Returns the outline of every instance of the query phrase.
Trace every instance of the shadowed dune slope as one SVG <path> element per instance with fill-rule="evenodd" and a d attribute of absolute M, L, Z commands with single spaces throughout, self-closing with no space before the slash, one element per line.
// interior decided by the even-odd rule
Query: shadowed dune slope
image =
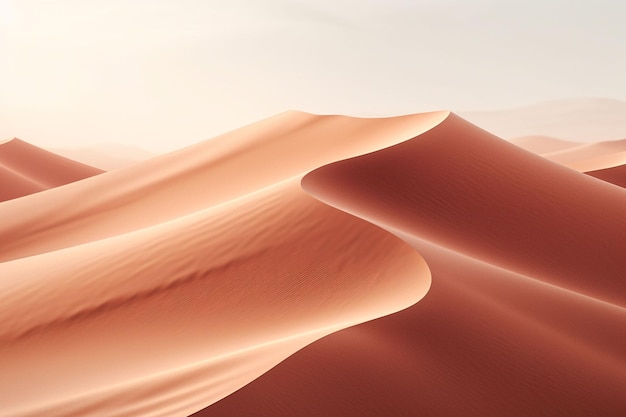
<path fill-rule="evenodd" d="M 626 406 L 622 388 L 626 382 L 626 336 L 623 331 L 626 321 L 626 310 L 510 272 L 414 238 L 407 238 L 422 253 L 432 272 L 432 286 L 424 299 L 407 310 L 327 336 L 290 357 L 250 384 L 198 413 L 193 417 L 219 417 L 251 415 L 260 417 L 367 416 L 423 416 L 442 417 L 457 416 L 478 417 L 493 416 L 544 417 L 557 416 L 585 417 L 591 415 L 621 417 Z"/>
<path fill-rule="evenodd" d="M 322 167 L 304 178 L 303 187 L 321 199 L 386 227 L 418 250 L 428 263 L 434 281 L 426 297 L 405 311 L 329 335 L 292 356 L 255 381 L 193 416 L 219 417 L 236 415 L 275 416 L 483 416 L 622 416 L 626 406 L 622 388 L 626 383 L 626 306 L 623 299 L 623 258 L 617 255 L 624 249 L 623 213 L 609 208 L 617 203 L 622 211 L 624 191 L 516 149 L 453 115 L 438 126 L 411 141 L 381 151 Z M 537 245 L 557 262 L 568 261 L 563 279 L 532 246 Z M 563 224 L 585 228 L 593 245 L 564 229 Z M 458 236 L 467 232 L 476 249 Z M 607 256 L 607 241 L 614 245 L 612 256 Z M 570 201 L 580 186 L 580 201 Z M 545 248 L 544 234 L 555 248 Z M 598 297 L 594 298 L 570 289 L 583 290 Z M 485 225 L 485 216 L 498 227 Z M 518 255 L 525 265 L 510 260 Z M 604 205 L 609 216 L 602 216 Z"/>
<path fill-rule="evenodd" d="M 446 111 L 382 119 L 363 119 L 340 116 L 320 116 L 290 111 L 179 151 L 158 157 L 73 184 L 0 205 L 0 218 L 11 218 L 13 222 L 0 224 L 0 262 L 63 248 L 125 233 L 164 222 L 246 194 L 334 161 L 385 147 L 409 139 L 433 126 L 447 116 Z"/>
<path fill-rule="evenodd" d="M 19 139 L 13 139 L 0 143 L 0 202 L 20 197 L 76 181 L 102 173 L 102 170 L 71 160 L 32 145 Z"/>
<path fill-rule="evenodd" d="M 380 225 L 414 235 L 501 267 L 620 305 L 626 305 L 626 264 L 623 259 L 626 239 L 626 192 L 622 189 L 550 162 L 516 147 L 451 114 L 445 121 L 413 140 L 379 151 L 321 167 L 303 178 L 303 188 L 323 201 Z"/>
<path fill-rule="evenodd" d="M 613 167 L 587 172 L 588 176 L 589 175 L 607 182 L 609 182 L 622 187 L 622 188 L 626 188 L 626 165 L 621 165 Z"/>
<path fill-rule="evenodd" d="M 422 298 L 430 284 L 430 273 L 421 256 L 401 240 L 375 226 L 326 205 L 306 195 L 299 186 L 300 176 L 266 189 L 144 230 L 40 255 L 0 263 L 0 316 L 3 326 L 0 332 L 0 414 L 5 417 L 102 415 L 111 416 L 162 416 L 187 415 L 243 386 L 302 347 L 333 331 L 406 308 Z"/>

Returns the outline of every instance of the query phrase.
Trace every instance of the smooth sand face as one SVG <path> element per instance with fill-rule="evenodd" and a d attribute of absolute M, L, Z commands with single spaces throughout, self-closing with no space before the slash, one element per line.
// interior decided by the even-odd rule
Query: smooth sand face
<path fill-rule="evenodd" d="M 445 111 L 378 120 L 287 112 L 206 142 L 126 168 L 0 204 L 0 217 L 12 219 L 0 226 L 0 332 L 0 414 L 10 416 L 185 416 L 212 404 L 197 415 L 217 416 L 518 415 L 614 415 L 623 408 L 626 307 L 623 257 L 626 199 L 625 190 L 521 150 Z M 607 169 L 606 178 L 623 178 L 622 166 Z"/>
<path fill-rule="evenodd" d="M 413 140 L 367 155 L 327 165 L 308 174 L 303 181 L 304 189 L 326 202 L 377 224 L 404 231 L 481 260 L 522 274 L 539 277 L 543 280 L 620 305 L 626 303 L 626 271 L 623 255 L 626 232 L 626 194 L 623 189 L 596 180 L 526 152 L 472 125 L 452 114 L 444 122 Z"/>
<path fill-rule="evenodd" d="M 3 410 L 7 415 L 64 415 L 98 413 L 109 415 L 159 415 L 173 408 L 186 415 L 240 388 L 300 348 L 333 331 L 406 308 L 424 296 L 430 284 L 430 274 L 420 255 L 391 234 L 309 197 L 300 188 L 299 182 L 313 162 L 330 161 L 402 140 L 433 126 L 441 115 L 423 115 L 394 119 L 368 120 L 289 113 L 241 132 L 128 168 L 2 204 L 0 210 L 15 221 L 3 226 L 3 262 L 0 266 L 0 315 L 7 324 L 0 333 L 2 370 L 7 377 L 1 389 Z M 348 131 L 354 136 L 344 144 L 337 140 Z"/>
<path fill-rule="evenodd" d="M 78 414 L 96 407 L 102 415 L 125 415 L 126 410 L 136 410 L 139 414 L 159 411 L 160 402 L 172 395 L 167 407 L 178 406 L 190 413 L 240 387 L 303 346 L 335 330 L 405 308 L 419 300 L 430 286 L 429 270 L 419 255 L 400 240 L 374 226 L 329 207 L 302 193 L 297 178 L 253 195 L 135 233 L 50 253 L 0 264 L 0 316 L 7 319 L 0 335 L 3 415 L 67 415 L 69 409 Z M 146 393 L 128 401 L 127 394 L 136 390 Z"/>

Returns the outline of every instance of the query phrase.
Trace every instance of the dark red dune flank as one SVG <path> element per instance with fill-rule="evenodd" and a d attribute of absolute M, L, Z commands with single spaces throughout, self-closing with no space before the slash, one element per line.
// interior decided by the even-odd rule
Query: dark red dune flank
<path fill-rule="evenodd" d="M 626 406 L 622 388 L 626 382 L 626 364 L 624 360 L 626 313 L 624 309 L 600 302 L 423 243 L 414 245 L 421 250 L 433 273 L 433 283 L 426 297 L 408 310 L 350 328 L 326 337 L 295 354 L 250 384 L 194 416 L 223 417 L 237 415 L 252 415 L 262 417 L 289 416 L 431 416 L 435 417 L 462 416 L 474 417 L 497 416 L 621 416 Z"/>
<path fill-rule="evenodd" d="M 319 168 L 303 178 L 303 188 L 326 202 L 388 228 L 422 253 L 431 270 L 433 283 L 425 298 L 405 311 L 334 333 L 299 351 L 255 381 L 193 416 L 222 417 L 237 415 L 274 416 L 566 416 L 623 416 L 626 406 L 623 388 L 626 384 L 626 305 L 623 301 L 623 259 L 618 255 L 625 247 L 622 219 L 618 210 L 608 210 L 609 217 L 602 216 L 602 209 L 618 203 L 623 210 L 624 190 L 554 164 L 509 145 L 453 115 L 442 124 L 412 140 L 386 149 Z M 596 246 L 585 240 L 575 240 L 564 225 L 583 226 Z M 542 250 L 559 262 L 572 263 L 561 268 L 551 268 Z M 580 187 L 583 193 L 576 202 L 571 193 Z M 554 248 L 541 241 L 546 232 Z M 617 246 L 607 255 L 607 241 Z M 526 263 L 514 262 L 516 254 Z M 466 241 L 476 241 L 476 250 Z"/>
<path fill-rule="evenodd" d="M 626 240 L 626 192 L 622 189 L 566 168 L 524 151 L 452 114 L 444 122 L 414 139 L 383 150 L 324 166 L 305 176 L 302 183 L 305 190 L 325 202 L 380 225 L 425 239 L 497 266 L 530 276 L 619 305 L 626 306 L 626 263 L 623 258 Z"/>
<path fill-rule="evenodd" d="M 589 175 L 607 182 L 609 182 L 619 186 L 626 189 L 626 165 L 620 165 L 613 167 L 593 171 L 585 172 Z"/>
<path fill-rule="evenodd" d="M 102 170 L 71 160 L 32 145 L 19 139 L 13 139 L 0 144 L 0 188 L 0 201 L 3 201 L 20 197 L 76 181 L 102 173 Z"/>

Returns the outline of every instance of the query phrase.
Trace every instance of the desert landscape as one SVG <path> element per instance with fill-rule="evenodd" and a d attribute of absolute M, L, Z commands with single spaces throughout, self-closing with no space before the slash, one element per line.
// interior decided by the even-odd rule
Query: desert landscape
<path fill-rule="evenodd" d="M 204 142 L 109 172 L 101 172 L 16 139 L 0 144 L 3 192 L 0 252 L 2 416 L 149 415 L 312 415 L 619 415 L 625 410 L 626 358 L 626 263 L 623 258 L 626 240 L 625 141 L 582 144 L 534 136 L 508 142 L 447 111 L 378 119 L 315 115 L 291 110 Z"/>
<path fill-rule="evenodd" d="M 494 1 L 313 0 L 157 1 L 0 0 L 0 417 L 540 417 L 624 417 L 626 413 L 626 80 L 624 4 L 602 0 L 590 5 L 553 0 L 506 4 Z"/>

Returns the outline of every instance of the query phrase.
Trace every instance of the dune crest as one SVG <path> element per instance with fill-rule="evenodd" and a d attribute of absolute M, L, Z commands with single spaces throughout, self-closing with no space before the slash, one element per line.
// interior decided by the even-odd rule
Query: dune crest
<path fill-rule="evenodd" d="M 24 199 L 11 201 L 0 206 L 0 217 L 15 219 L 9 224 L 0 224 L 0 261 L 38 254 L 130 232 L 155 225 L 247 194 L 297 175 L 303 174 L 321 165 L 358 154 L 369 152 L 407 140 L 437 124 L 448 113 L 437 112 L 382 119 L 363 119 L 340 116 L 320 116 L 294 111 L 281 114 L 187 148 L 151 159 L 126 168 L 105 173 L 87 181 L 49 190 L 45 195 L 34 195 Z"/>
<path fill-rule="evenodd" d="M 202 143 L 121 169 L 0 204 L 0 216 L 13 220 L 0 225 L 0 319 L 7 324 L 0 329 L 0 413 L 9 416 L 184 416 L 206 407 L 195 415 L 319 416 L 394 415 L 464 416 L 613 415 L 626 407 L 621 390 L 625 383 L 626 267 L 622 259 L 626 233 L 626 191 L 620 185 L 623 164 L 584 174 L 514 146 L 447 111 L 380 119 L 366 119 L 287 112 Z M 603 164 L 620 153 L 614 146 L 591 156 Z"/>
<path fill-rule="evenodd" d="M 419 254 L 398 239 L 372 225 L 323 204 L 302 193 L 298 177 L 243 198 L 137 232 L 53 252 L 0 264 L 0 316 L 6 324 L 0 333 L 0 366 L 3 370 L 0 401 L 3 416 L 68 415 L 97 413 L 115 416 L 159 413 L 161 401 L 188 414 L 243 386 L 297 350 L 328 333 L 408 307 L 424 296 L 430 284 L 430 272 Z"/>
<path fill-rule="evenodd" d="M 626 264 L 622 261 L 626 232 L 626 191 L 578 173 L 523 151 L 454 115 L 450 115 L 445 121 L 417 138 L 380 151 L 320 167 L 303 178 L 303 188 L 323 201 L 380 225 L 415 235 L 495 265 L 526 275 L 540 277 L 546 281 L 620 305 L 626 305 Z"/>

